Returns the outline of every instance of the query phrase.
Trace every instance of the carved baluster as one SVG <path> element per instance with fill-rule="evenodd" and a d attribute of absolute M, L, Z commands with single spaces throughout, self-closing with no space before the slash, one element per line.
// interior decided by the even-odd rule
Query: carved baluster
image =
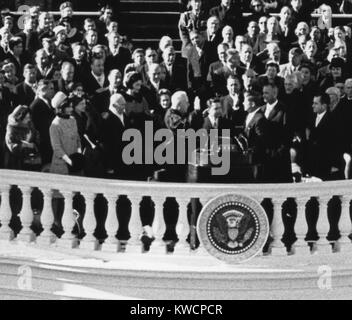
<path fill-rule="evenodd" d="M 190 230 L 190 226 L 188 220 L 187 213 L 187 209 L 189 201 L 189 199 L 185 199 L 181 198 L 183 199 L 177 199 L 177 200 L 179 204 L 179 215 L 176 227 L 176 230 L 179 241 L 176 245 L 176 251 L 185 251 L 185 250 L 189 251 L 190 249 L 190 245 L 187 241 L 187 238 L 189 234 Z"/>
<path fill-rule="evenodd" d="M 306 205 L 309 200 L 309 198 L 296 198 L 297 208 L 297 216 L 295 224 L 295 231 L 297 239 L 295 243 L 294 244 L 294 248 L 295 254 L 310 254 L 310 250 L 308 245 L 306 241 L 305 240 L 308 230 L 308 226 L 306 216 Z"/>
<path fill-rule="evenodd" d="M 349 237 L 352 231 L 351 225 L 350 210 L 350 198 L 346 196 L 342 196 L 344 197 L 341 197 L 341 216 L 338 225 L 341 237 L 338 241 L 338 242 L 340 249 L 344 251 L 351 250 L 351 240 Z"/>
<path fill-rule="evenodd" d="M 129 197 L 131 201 L 132 205 L 131 218 L 129 224 L 130 238 L 128 242 L 129 245 L 136 246 L 141 246 L 141 243 L 140 236 L 142 232 L 142 225 L 140 217 L 140 205 L 141 197 L 133 196 L 134 197 Z"/>
<path fill-rule="evenodd" d="M 286 248 L 281 240 L 282 237 L 284 232 L 284 227 L 282 219 L 282 205 L 285 200 L 286 202 L 286 199 L 282 198 L 276 198 L 272 199 L 274 213 L 273 211 L 273 219 L 270 230 L 271 235 L 273 238 L 273 240 L 270 246 L 272 250 L 272 254 L 279 255 L 283 255 L 287 254 Z"/>
<path fill-rule="evenodd" d="M 21 221 L 22 227 L 21 231 L 17 237 L 17 239 L 21 241 L 30 242 L 34 241 L 35 237 L 34 233 L 31 228 L 31 226 L 33 222 L 33 212 L 31 206 L 31 195 L 32 187 L 24 186 L 18 186 L 21 190 L 22 194 L 22 206 L 21 211 L 19 215 Z"/>
<path fill-rule="evenodd" d="M 75 236 L 72 232 L 75 222 L 74 218 L 72 202 L 73 198 L 73 192 L 71 191 L 66 191 L 61 193 L 63 194 L 65 200 L 64 213 L 63 212 L 62 224 L 64 231 L 64 233 L 61 238 L 58 242 L 58 245 L 64 247 L 72 248 L 76 247 L 77 243 L 76 237 Z"/>
<path fill-rule="evenodd" d="M 0 221 L 1 225 L 0 230 L 0 239 L 5 240 L 12 240 L 14 235 L 12 230 L 9 226 L 10 221 L 12 216 L 10 204 L 9 199 L 10 186 L 6 185 L 1 185 L 0 188 L 1 195 L 0 214 Z"/>
<path fill-rule="evenodd" d="M 52 195 L 53 193 L 51 189 L 43 189 L 42 192 L 43 192 L 44 200 L 43 209 L 41 215 L 41 220 L 42 228 L 44 229 L 43 231 L 37 239 L 36 242 L 43 245 L 48 245 L 56 241 L 56 237 L 55 235 L 51 230 L 54 221 L 54 217 L 52 205 Z"/>
<path fill-rule="evenodd" d="M 80 247 L 85 247 L 89 249 L 97 249 L 97 240 L 94 235 L 93 235 L 96 228 L 96 221 L 94 213 L 94 200 L 96 196 L 96 194 L 91 192 L 86 192 L 88 193 L 84 193 L 85 203 L 85 207 L 86 207 L 84 216 L 83 223 L 84 230 L 86 234 L 80 244 Z"/>
<path fill-rule="evenodd" d="M 163 197 L 153 197 L 153 201 L 155 205 L 155 212 L 153 224 L 152 226 L 155 239 L 152 245 L 152 247 L 162 247 L 165 251 L 165 244 L 163 240 L 162 239 L 165 233 L 166 229 L 163 212 L 165 198 Z"/>
<path fill-rule="evenodd" d="M 317 242 L 317 246 L 318 252 L 326 253 L 330 253 L 333 251 L 329 242 L 326 238 L 330 229 L 330 227 L 328 219 L 328 210 L 327 212 L 328 204 L 330 198 L 326 197 L 320 197 L 318 198 L 319 204 L 319 215 L 317 225 L 317 230 L 319 238 Z"/>
<path fill-rule="evenodd" d="M 116 236 L 119 225 L 117 217 L 116 208 L 116 202 L 117 196 L 111 195 L 106 195 L 106 198 L 108 202 L 108 209 L 107 218 L 105 223 L 105 227 L 108 237 L 104 242 L 104 250 L 105 248 L 106 247 L 112 247 L 113 251 L 117 252 L 117 240 Z"/>

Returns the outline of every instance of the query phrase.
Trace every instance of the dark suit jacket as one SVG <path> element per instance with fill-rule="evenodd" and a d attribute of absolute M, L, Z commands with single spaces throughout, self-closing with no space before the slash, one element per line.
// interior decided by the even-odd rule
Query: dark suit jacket
<path fill-rule="evenodd" d="M 331 115 L 328 111 L 323 117 L 319 123 L 317 127 L 315 127 L 315 117 L 311 124 L 310 128 L 310 132 L 306 152 L 307 157 L 306 166 L 306 170 L 310 175 L 318 177 L 324 180 L 328 178 L 332 164 L 333 158 L 334 142 L 335 144 L 334 137 L 332 130 L 333 126 Z"/>
<path fill-rule="evenodd" d="M 218 128 L 216 128 L 220 130 L 225 129 L 231 129 L 231 124 L 226 118 L 222 117 L 221 116 L 218 120 Z M 211 121 L 208 116 L 204 118 L 203 124 L 202 128 L 208 130 L 214 129 L 213 125 L 212 125 Z M 221 132 L 220 131 L 219 136 L 221 136 Z"/>
<path fill-rule="evenodd" d="M 58 91 L 60 91 L 66 94 L 67 95 L 69 95 L 70 91 L 68 88 L 68 85 L 72 82 L 66 83 L 65 82 L 63 79 L 59 79 L 57 82 L 57 87 Z"/>
<path fill-rule="evenodd" d="M 214 47 L 210 42 L 206 41 L 205 42 L 202 49 L 203 50 L 203 54 L 198 58 L 198 62 L 200 67 L 201 79 L 202 83 L 205 83 L 206 78 L 208 74 L 209 68 L 209 66 L 217 60 L 217 54 L 215 50 L 214 51 Z M 188 55 L 189 74 L 189 78 L 192 84 L 193 84 L 194 80 L 194 74 L 193 65 L 195 57 L 199 57 L 196 54 L 196 49 L 193 45 L 189 50 Z"/>
<path fill-rule="evenodd" d="M 87 75 L 87 74 L 91 72 L 91 70 L 88 62 L 84 60 L 79 65 L 76 60 L 72 61 L 74 63 L 75 69 L 74 81 L 77 82 L 82 82 L 83 80 Z"/>
<path fill-rule="evenodd" d="M 214 71 L 211 81 L 210 86 L 214 94 L 218 94 L 222 96 L 226 95 L 228 94 L 227 85 L 227 79 L 230 75 L 234 75 L 238 77 L 242 84 L 242 76 L 245 72 L 245 69 L 241 67 L 240 66 L 236 68 L 236 72 L 235 73 L 231 70 L 225 65 L 218 69 Z"/>
<path fill-rule="evenodd" d="M 149 107 L 149 109 L 153 110 L 154 109 L 159 105 L 158 97 L 158 93 L 157 91 L 151 83 L 149 79 L 148 80 L 146 84 L 142 86 L 141 92 L 142 94 L 145 98 L 148 103 Z M 161 80 L 160 82 L 159 89 L 160 90 L 161 89 L 166 88 L 166 86 L 165 82 Z"/>
<path fill-rule="evenodd" d="M 230 25 L 233 29 L 235 33 L 235 35 L 240 34 L 244 31 L 243 24 L 244 21 L 242 16 L 242 12 L 243 12 L 239 6 L 235 5 L 231 5 L 230 9 L 226 10 L 221 4 L 220 6 L 214 7 L 209 11 L 209 16 L 217 16 L 219 19 L 221 28 L 227 25 Z"/>
<path fill-rule="evenodd" d="M 128 166 L 124 164 L 122 155 L 124 147 L 128 144 L 122 141 L 122 137 L 125 130 L 129 128 L 129 121 L 128 117 L 124 114 L 124 121 L 125 125 L 123 125 L 120 119 L 109 110 L 107 118 L 103 119 L 101 137 L 104 150 L 104 154 L 105 162 L 106 169 L 113 169 L 116 177 L 121 178 L 128 178 Z"/>
<path fill-rule="evenodd" d="M 265 164 L 266 153 L 266 149 L 268 137 L 268 121 L 265 117 L 263 112 L 260 110 L 258 110 L 253 117 L 250 122 L 246 126 L 246 118 L 243 124 L 244 128 L 243 132 L 248 142 L 248 147 L 253 150 L 253 159 L 255 163 L 261 164 Z"/>
<path fill-rule="evenodd" d="M 236 134 L 242 132 L 243 130 L 243 124 L 246 118 L 247 113 L 244 111 L 243 104 L 243 96 L 239 94 L 239 99 L 235 107 L 240 109 L 236 110 L 233 109 L 234 105 L 233 99 L 229 94 L 221 99 L 222 104 L 224 113 L 226 119 L 229 120 L 231 124 L 231 128 L 233 129 Z"/>
<path fill-rule="evenodd" d="M 18 84 L 15 89 L 15 97 L 16 105 L 22 104 L 28 106 L 30 106 L 33 101 L 35 98 L 35 93 L 33 89 L 24 82 L 23 82 L 19 84 Z"/>
<path fill-rule="evenodd" d="M 173 93 L 176 91 L 180 90 L 187 91 L 188 87 L 187 74 L 186 68 L 183 65 L 174 63 L 172 67 L 172 73 L 171 77 L 167 70 L 166 72 L 165 85 L 167 89 L 168 89 Z M 165 69 L 166 67 L 164 61 L 160 64 L 163 65 Z"/>
<path fill-rule="evenodd" d="M 36 51 L 40 49 L 41 48 L 41 44 L 39 40 L 38 33 L 36 32 L 32 32 L 28 35 L 21 31 L 15 36 L 18 36 L 22 38 L 24 49 L 32 55 L 34 55 Z"/>
<path fill-rule="evenodd" d="M 90 74 L 87 74 L 83 81 L 83 86 L 84 84 L 85 91 L 88 95 L 92 96 L 96 94 L 97 94 L 97 90 L 102 89 L 102 88 L 97 81 L 93 76 L 91 72 L 88 73 Z M 106 75 L 105 78 L 103 88 L 105 88 L 109 86 L 109 83 Z"/>
<path fill-rule="evenodd" d="M 52 149 L 49 132 L 50 125 L 55 117 L 55 113 L 53 107 L 49 106 L 40 98 L 36 98 L 30 106 L 32 113 L 32 119 L 34 126 L 39 133 L 40 137 L 40 147 L 39 147 L 42 158 L 43 165 L 50 163 L 52 160 Z"/>
<path fill-rule="evenodd" d="M 289 131 L 287 125 L 287 118 L 286 107 L 281 103 L 279 101 L 269 115 L 268 119 L 268 125 L 267 156 L 267 161 L 264 167 L 264 178 L 266 182 L 279 183 L 292 182 L 291 165 L 289 147 L 290 143 L 289 136 Z M 266 105 L 261 108 L 265 115 Z"/>
<path fill-rule="evenodd" d="M 126 48 L 122 47 L 120 47 L 118 53 L 114 56 L 110 55 L 106 58 L 105 67 L 105 71 L 107 74 L 113 69 L 118 69 L 123 75 L 126 65 L 132 62 L 131 55 L 130 51 Z"/>

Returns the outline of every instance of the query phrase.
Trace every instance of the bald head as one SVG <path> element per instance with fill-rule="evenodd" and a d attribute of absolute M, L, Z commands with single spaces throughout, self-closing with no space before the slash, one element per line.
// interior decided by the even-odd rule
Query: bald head
<path fill-rule="evenodd" d="M 110 108 L 116 109 L 117 113 L 122 114 L 125 110 L 126 102 L 124 98 L 121 94 L 117 93 L 111 95 L 110 100 Z"/>

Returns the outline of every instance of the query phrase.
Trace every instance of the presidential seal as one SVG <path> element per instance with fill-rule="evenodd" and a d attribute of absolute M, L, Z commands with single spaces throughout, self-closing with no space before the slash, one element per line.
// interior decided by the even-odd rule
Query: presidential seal
<path fill-rule="evenodd" d="M 208 202 L 202 210 L 198 218 L 197 229 L 200 241 L 208 252 L 208 253 L 217 258 L 231 264 L 236 264 L 251 259 L 261 251 L 267 240 L 269 233 L 269 224 L 266 213 L 261 205 L 255 200 L 246 196 L 231 194 L 220 196 Z"/>

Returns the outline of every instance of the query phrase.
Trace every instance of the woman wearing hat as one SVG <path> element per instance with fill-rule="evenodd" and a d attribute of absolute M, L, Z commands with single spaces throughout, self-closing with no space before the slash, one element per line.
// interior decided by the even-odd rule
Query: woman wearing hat
<path fill-rule="evenodd" d="M 124 83 L 128 91 L 124 95 L 126 102 L 126 114 L 130 119 L 132 128 L 134 128 L 143 130 L 145 120 L 151 119 L 151 115 L 148 104 L 141 92 L 142 82 L 142 76 L 137 72 L 133 71 L 126 74 L 124 79 Z"/>
<path fill-rule="evenodd" d="M 50 170 L 51 173 L 62 174 L 68 174 L 73 171 L 79 171 L 83 169 L 83 165 L 80 169 L 70 156 L 81 152 L 81 143 L 76 122 L 76 121 L 71 115 L 73 111 L 72 105 L 69 102 L 66 95 L 59 91 L 52 100 L 52 105 L 56 110 L 56 114 L 57 114 L 52 123 L 49 130 L 51 143 L 53 150 L 53 155 Z"/>
<path fill-rule="evenodd" d="M 321 82 L 320 84 L 320 88 L 323 92 L 327 89 L 331 87 L 333 87 L 338 83 L 344 83 L 345 79 L 344 72 L 345 74 L 345 62 L 343 58 L 337 57 L 336 58 L 332 58 L 329 68 L 330 71 L 326 76 Z"/>
<path fill-rule="evenodd" d="M 18 170 L 40 170 L 41 163 L 38 149 L 39 143 L 39 134 L 35 129 L 33 125 L 29 108 L 24 105 L 20 105 L 8 116 L 8 121 L 5 140 L 7 148 L 9 152 L 9 159 L 6 168 Z"/>

